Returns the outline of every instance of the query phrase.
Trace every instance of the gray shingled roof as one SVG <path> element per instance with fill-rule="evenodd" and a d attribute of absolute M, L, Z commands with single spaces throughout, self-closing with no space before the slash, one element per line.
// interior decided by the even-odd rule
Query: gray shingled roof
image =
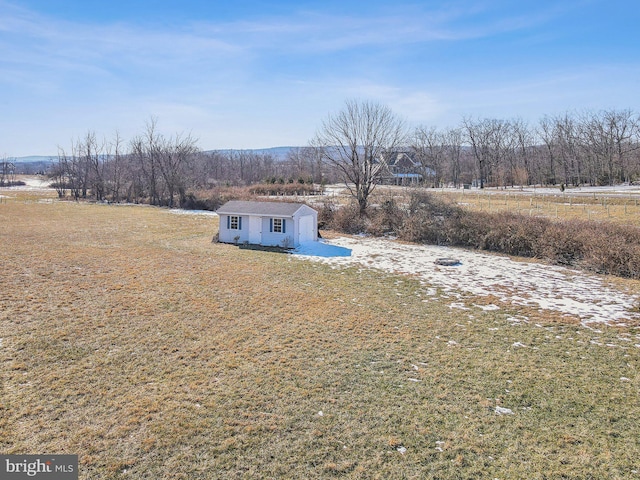
<path fill-rule="evenodd" d="M 246 201 L 230 201 L 218 208 L 217 213 L 227 215 L 247 215 L 270 216 L 278 216 L 289 217 L 294 215 L 303 205 L 298 203 L 274 202 Z"/>

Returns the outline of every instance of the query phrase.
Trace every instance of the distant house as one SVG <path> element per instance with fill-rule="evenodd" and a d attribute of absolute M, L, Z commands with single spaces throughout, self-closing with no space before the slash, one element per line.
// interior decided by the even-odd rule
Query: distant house
<path fill-rule="evenodd" d="M 430 168 L 422 165 L 419 161 L 415 159 L 415 154 L 410 151 L 396 151 L 387 153 L 380 159 L 379 180 L 381 184 L 400 185 L 412 185 L 422 183 L 427 180 L 425 176 L 430 177 L 435 176 L 435 172 Z"/>
<path fill-rule="evenodd" d="M 278 246 L 288 248 L 294 248 L 305 242 L 318 240 L 317 219 L 317 211 L 307 205 L 298 203 L 246 201 L 229 201 L 217 210 L 220 219 L 219 236 L 219 241 L 225 243 L 246 243 L 267 246 Z"/>

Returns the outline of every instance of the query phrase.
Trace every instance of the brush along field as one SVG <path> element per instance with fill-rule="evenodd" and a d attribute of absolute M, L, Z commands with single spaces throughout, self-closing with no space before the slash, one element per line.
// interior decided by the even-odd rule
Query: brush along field
<path fill-rule="evenodd" d="M 640 226 L 640 187 L 619 188 L 611 187 L 595 187 L 569 188 L 562 192 L 557 188 L 522 188 L 517 187 L 508 189 L 488 188 L 483 190 L 443 189 L 428 190 L 446 198 L 458 205 L 472 210 L 490 212 L 507 212 L 535 216 L 542 216 L 550 218 L 602 221 L 608 221 L 631 225 Z"/>
<path fill-rule="evenodd" d="M 505 305 L 499 310 L 482 307 L 491 301 L 465 293 L 456 300 L 462 308 L 453 308 L 446 293 L 425 295 L 429 286 L 413 278 L 360 267 L 336 267 L 276 253 L 252 251 L 210 242 L 218 227 L 215 216 L 177 215 L 165 209 L 136 206 L 113 206 L 39 200 L 14 193 L 11 199 L 0 204 L 0 449 L 4 454 L 78 453 L 81 479 L 153 478 L 176 479 L 257 478 L 503 478 L 640 478 L 640 374 L 640 330 L 634 327 L 586 327 L 553 312 L 542 317 L 523 306 Z M 517 321 L 535 313 L 535 322 Z"/>

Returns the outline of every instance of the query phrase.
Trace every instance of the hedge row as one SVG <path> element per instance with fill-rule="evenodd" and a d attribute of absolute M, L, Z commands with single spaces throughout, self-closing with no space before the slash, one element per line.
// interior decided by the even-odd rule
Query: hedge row
<path fill-rule="evenodd" d="M 426 193 L 417 193 L 412 196 L 408 205 L 400 206 L 390 199 L 369 210 L 366 217 L 358 216 L 358 208 L 351 206 L 335 209 L 328 205 L 321 209 L 320 216 L 326 227 L 347 233 L 367 233 L 373 235 L 393 235 L 403 240 L 419 243 L 455 246 L 485 250 L 517 256 L 538 258 L 556 264 L 571 266 L 605 274 L 640 279 L 640 228 L 605 222 L 567 220 L 561 221 L 512 213 L 491 213 L 470 211 L 444 202 Z"/>

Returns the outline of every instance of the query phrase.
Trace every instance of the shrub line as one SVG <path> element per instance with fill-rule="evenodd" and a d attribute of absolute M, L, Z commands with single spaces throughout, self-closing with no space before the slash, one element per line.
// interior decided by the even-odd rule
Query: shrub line
<path fill-rule="evenodd" d="M 349 234 L 365 233 L 375 236 L 394 235 L 399 239 L 416 243 L 464 247 L 544 260 L 554 264 L 574 267 L 602 274 L 607 274 L 640 280 L 640 231 L 637 227 L 604 222 L 573 220 L 561 221 L 509 212 L 494 213 L 469 211 L 438 198 L 426 192 L 413 192 L 407 205 L 399 205 L 393 198 L 385 200 L 379 205 L 369 208 L 364 216 L 360 215 L 356 205 L 349 205 L 339 208 L 326 202 L 320 210 L 319 220 L 327 228 Z"/>

